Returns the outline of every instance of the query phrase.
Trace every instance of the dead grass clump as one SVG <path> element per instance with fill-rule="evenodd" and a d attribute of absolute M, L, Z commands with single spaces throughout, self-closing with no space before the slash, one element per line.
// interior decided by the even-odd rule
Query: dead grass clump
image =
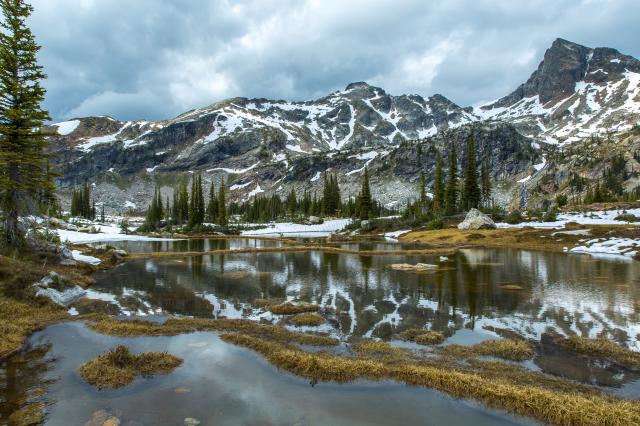
<path fill-rule="evenodd" d="M 560 342 L 561 345 L 574 352 L 609 360 L 626 367 L 633 369 L 640 369 L 640 353 L 624 348 L 613 342 L 604 338 L 591 339 L 578 336 L 573 336 L 566 339 L 562 339 Z"/>
<path fill-rule="evenodd" d="M 600 395 L 587 395 L 543 389 L 539 387 L 514 384 L 498 379 L 484 378 L 476 374 L 429 366 L 407 365 L 386 366 L 382 361 L 367 359 L 354 359 L 319 353 L 312 354 L 253 337 L 239 334 L 223 334 L 223 340 L 247 347 L 261 353 L 274 365 L 292 373 L 318 381 L 328 381 L 345 382 L 360 378 L 378 380 L 387 378 L 413 385 L 432 388 L 460 398 L 474 398 L 492 407 L 504 409 L 516 414 L 528 416 L 546 423 L 561 425 L 617 425 L 638 424 L 640 420 L 640 407 L 636 402 L 616 399 Z"/>
<path fill-rule="evenodd" d="M 170 318 L 162 325 L 140 320 L 125 320 L 121 321 L 104 315 L 84 316 L 88 321 L 88 326 L 95 331 L 100 333 L 119 336 L 129 336 L 127 337 L 154 335 L 174 335 L 199 331 L 214 331 L 237 332 L 263 337 L 270 340 L 282 342 L 292 342 L 302 344 L 320 346 L 332 346 L 338 343 L 337 339 L 323 335 L 293 332 L 283 327 L 271 325 L 262 325 L 250 320 L 236 319 L 224 319 Z"/>
<path fill-rule="evenodd" d="M 263 308 L 270 307 L 270 306 L 282 304 L 286 299 L 282 298 L 273 298 L 265 299 L 263 298 L 253 299 L 252 305 L 257 308 Z"/>
<path fill-rule="evenodd" d="M 453 356 L 459 358 L 472 358 L 478 356 L 492 356 L 514 361 L 523 361 L 531 358 L 534 354 L 533 349 L 529 343 L 523 340 L 507 339 L 500 339 L 498 340 L 488 340 L 472 346 L 455 345 L 451 345 L 441 348 L 441 352 L 445 355 Z"/>
<path fill-rule="evenodd" d="M 293 325 L 298 326 L 318 326 L 323 324 L 327 321 L 324 318 L 316 313 L 301 313 L 289 318 L 288 322 Z"/>
<path fill-rule="evenodd" d="M 22 347 L 27 336 L 51 323 L 63 321 L 69 318 L 67 312 L 61 307 L 50 304 L 45 304 L 41 306 L 36 306 L 20 302 L 0 296 L 0 337 L 0 360 L 16 352 Z"/>
<path fill-rule="evenodd" d="M 369 340 L 364 340 L 359 342 L 352 345 L 351 348 L 354 352 L 361 354 L 376 355 L 397 355 L 406 352 L 404 349 L 391 346 L 389 343 L 381 341 Z"/>
<path fill-rule="evenodd" d="M 400 334 L 403 339 L 411 341 L 423 345 L 433 345 L 441 343 L 445 340 L 445 336 L 441 333 L 433 330 L 419 329 L 414 328 L 406 330 Z"/>
<path fill-rule="evenodd" d="M 82 365 L 79 370 L 82 377 L 89 383 L 101 389 L 106 388 L 117 388 L 125 386 L 133 382 L 138 375 L 146 377 L 158 374 L 169 374 L 182 363 L 182 359 L 165 352 L 147 352 L 136 355 L 132 354 L 126 346 L 118 346 L 108 352 L 97 357 Z"/>
<path fill-rule="evenodd" d="M 287 315 L 296 314 L 308 312 L 315 312 L 319 310 L 320 306 L 316 304 L 301 303 L 297 304 L 288 302 L 282 304 L 269 306 L 269 310 L 275 314 L 280 314 Z"/>

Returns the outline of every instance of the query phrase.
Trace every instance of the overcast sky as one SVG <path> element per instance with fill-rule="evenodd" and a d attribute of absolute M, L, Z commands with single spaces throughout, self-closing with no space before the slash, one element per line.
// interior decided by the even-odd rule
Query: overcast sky
<path fill-rule="evenodd" d="M 42 49 L 39 57 L 48 74 L 46 106 L 55 120 L 88 115 L 110 115 L 119 119 L 166 119 L 190 109 L 237 96 L 298 100 L 313 99 L 343 88 L 352 81 L 367 81 L 393 94 L 414 93 L 426 96 L 439 92 L 464 107 L 503 96 L 525 81 L 554 39 L 560 37 L 592 47 L 608 46 L 640 58 L 640 0 L 441 0 L 244 0 L 31 0 L 35 8 L 30 24 Z"/>

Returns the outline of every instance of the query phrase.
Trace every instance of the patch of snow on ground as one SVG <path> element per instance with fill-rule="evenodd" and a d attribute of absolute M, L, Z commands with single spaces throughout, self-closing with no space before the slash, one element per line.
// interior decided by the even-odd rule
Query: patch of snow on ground
<path fill-rule="evenodd" d="M 62 242 L 66 241 L 79 244 L 115 241 L 169 241 L 173 239 L 165 239 L 136 235 L 126 235 L 120 233 L 120 228 L 115 226 L 97 226 L 99 233 L 94 234 L 58 229 L 57 232 Z"/>
<path fill-rule="evenodd" d="M 230 174 L 242 174 L 247 172 L 253 169 L 259 165 L 260 163 L 258 162 L 244 169 L 238 169 L 222 168 L 218 168 L 208 169 L 207 172 L 218 171 L 223 171 Z"/>
<path fill-rule="evenodd" d="M 568 222 L 575 222 L 579 224 L 590 225 L 616 225 L 625 224 L 626 222 L 614 220 L 616 216 L 620 215 L 623 212 L 620 210 L 607 210 L 607 211 L 580 213 L 562 213 L 557 215 L 557 221 L 553 222 L 524 222 L 517 224 L 497 223 L 498 228 L 521 228 L 527 226 L 538 228 L 563 228 Z M 640 216 L 640 208 L 626 210 L 627 213 Z M 639 222 L 628 224 L 634 226 L 640 226 Z"/>
<path fill-rule="evenodd" d="M 72 250 L 72 255 L 75 260 L 87 263 L 94 265 L 97 265 L 101 263 L 101 260 L 95 257 L 86 255 L 83 255 L 81 251 L 77 250 Z"/>
<path fill-rule="evenodd" d="M 341 230 L 351 222 L 351 219 L 337 219 L 335 220 L 328 220 L 321 224 L 313 225 L 308 225 L 289 223 L 271 223 L 266 227 L 261 229 L 242 231 L 240 235 L 247 236 L 256 236 L 281 235 L 307 237 L 320 237 L 327 236 L 334 232 Z"/>
<path fill-rule="evenodd" d="M 570 250 L 570 252 L 580 253 L 617 255 L 621 255 L 629 257 L 634 257 L 640 248 L 640 239 L 622 238 L 597 238 L 585 242 L 584 245 L 575 247 Z"/>
<path fill-rule="evenodd" d="M 386 239 L 395 240 L 396 240 L 402 235 L 411 232 L 411 230 L 400 230 L 398 231 L 388 232 L 383 234 Z"/>
<path fill-rule="evenodd" d="M 232 191 L 244 188 L 252 184 L 253 182 L 251 181 L 243 184 L 235 184 L 230 187 L 231 192 Z"/>
<path fill-rule="evenodd" d="M 80 121 L 78 120 L 70 120 L 72 121 L 67 121 L 54 124 L 52 125 L 56 127 L 57 127 L 57 132 L 59 135 L 66 136 L 76 130 L 80 123 Z"/>

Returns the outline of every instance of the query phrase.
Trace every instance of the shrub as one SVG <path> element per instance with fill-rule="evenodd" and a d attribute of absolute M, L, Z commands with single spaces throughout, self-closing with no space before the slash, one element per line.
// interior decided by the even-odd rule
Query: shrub
<path fill-rule="evenodd" d="M 505 222 L 509 224 L 518 224 L 523 222 L 523 218 L 522 214 L 519 210 L 515 210 L 511 212 L 505 217 Z"/>

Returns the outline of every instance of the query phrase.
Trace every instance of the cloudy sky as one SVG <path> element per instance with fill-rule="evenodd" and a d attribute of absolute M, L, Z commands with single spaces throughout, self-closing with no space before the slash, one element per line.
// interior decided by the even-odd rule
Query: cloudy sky
<path fill-rule="evenodd" d="M 32 0 L 35 10 L 30 24 L 42 48 L 40 59 L 48 74 L 46 106 L 56 120 L 89 115 L 110 115 L 119 119 L 163 119 L 225 98 L 239 96 L 299 100 L 312 99 L 343 88 L 351 81 L 367 81 L 393 94 L 416 93 L 425 96 L 440 92 L 460 105 L 478 104 L 507 94 L 530 75 L 555 37 L 560 37 L 592 47 L 605 45 L 640 58 L 639 0 L 444 0 L 101 0 Z"/>

